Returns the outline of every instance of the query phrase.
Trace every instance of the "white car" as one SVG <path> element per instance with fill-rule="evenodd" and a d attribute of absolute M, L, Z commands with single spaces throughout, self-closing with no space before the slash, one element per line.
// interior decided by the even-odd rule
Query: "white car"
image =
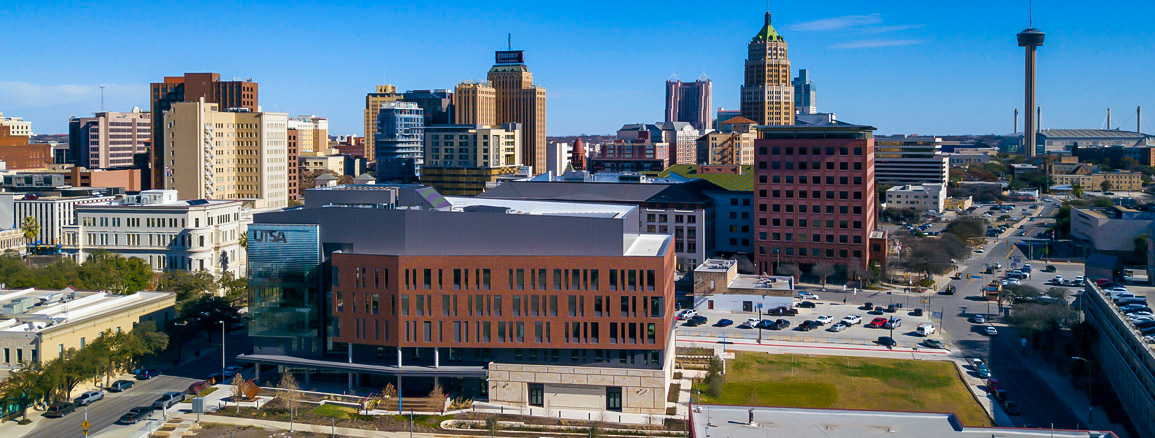
<path fill-rule="evenodd" d="M 747 328 L 751 329 L 756 327 L 756 325 L 762 320 L 758 318 L 747 318 L 743 323 L 739 325 L 739 328 Z"/>
<path fill-rule="evenodd" d="M 974 253 L 981 254 L 985 253 L 985 249 L 980 247 L 981 248 L 976 248 L 974 251 Z"/>
<path fill-rule="evenodd" d="M 824 325 L 832 323 L 834 321 L 832 317 L 828 315 L 821 315 L 814 319 L 818 323 Z"/>
<path fill-rule="evenodd" d="M 1061 276 L 1055 276 L 1051 281 L 1052 284 L 1062 285 L 1064 278 Z"/>
<path fill-rule="evenodd" d="M 692 309 L 686 309 L 678 313 L 676 319 L 679 320 L 687 320 L 696 316 L 698 312 Z"/>
<path fill-rule="evenodd" d="M 818 300 L 819 298 L 818 296 L 812 293 L 806 292 L 799 292 L 798 295 L 801 298 L 805 300 Z"/>
<path fill-rule="evenodd" d="M 862 318 L 857 315 L 850 315 L 843 318 L 841 322 L 847 325 L 852 325 L 861 323 Z"/>
<path fill-rule="evenodd" d="M 841 322 L 834 324 L 827 330 L 830 331 L 835 332 L 839 332 L 845 330 L 848 326 L 845 324 Z"/>
<path fill-rule="evenodd" d="M 985 333 L 989 336 L 996 336 L 998 333 L 997 329 L 993 326 L 987 326 L 985 329 Z"/>
<path fill-rule="evenodd" d="M 90 404 L 93 402 L 101 400 L 104 398 L 104 391 L 89 391 L 82 394 L 73 401 L 78 406 L 85 406 Z"/>
<path fill-rule="evenodd" d="M 1080 276 L 1076 276 L 1073 281 L 1079 285 L 1080 285 L 1085 281 L 1085 277 L 1081 275 Z"/>
<path fill-rule="evenodd" d="M 972 322 L 981 324 L 986 322 L 985 317 L 982 315 L 976 315 L 972 318 Z"/>

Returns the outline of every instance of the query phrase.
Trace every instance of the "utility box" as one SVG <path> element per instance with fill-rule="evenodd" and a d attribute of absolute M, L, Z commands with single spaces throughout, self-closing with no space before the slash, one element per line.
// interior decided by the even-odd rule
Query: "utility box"
<path fill-rule="evenodd" d="M 192 399 L 191 404 L 192 402 L 192 412 L 198 414 L 205 413 L 205 399 L 202 397 L 197 397 Z"/>

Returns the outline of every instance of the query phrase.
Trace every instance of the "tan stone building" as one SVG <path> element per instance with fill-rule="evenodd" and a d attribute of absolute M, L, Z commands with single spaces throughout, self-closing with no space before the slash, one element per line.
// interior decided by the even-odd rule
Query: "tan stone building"
<path fill-rule="evenodd" d="M 1142 175 L 1138 172 L 1128 171 L 1119 171 L 1115 172 L 1108 172 L 1094 173 L 1087 175 L 1066 175 L 1052 174 L 1051 177 L 1054 181 L 1054 185 L 1069 185 L 1073 187 L 1077 185 L 1084 190 L 1091 191 L 1098 191 L 1102 190 L 1104 181 L 1110 182 L 1110 186 L 1108 190 L 1115 191 L 1141 191 L 1143 187 Z"/>
<path fill-rule="evenodd" d="M 487 79 L 496 92 L 496 124 L 517 123 L 522 124 L 522 151 L 521 156 L 522 164 L 532 166 L 534 174 L 543 172 L 547 168 L 546 131 L 546 91 L 543 87 L 533 84 L 533 76 L 522 60 L 518 50 L 517 62 L 497 62 L 488 72 Z M 498 52 L 500 61 L 504 61 L 500 55 L 507 52 Z"/>
<path fill-rule="evenodd" d="M 521 167 L 523 149 L 521 132 L 516 124 L 507 124 L 497 127 L 461 124 L 432 126 L 425 129 L 424 144 L 425 164 L 422 169 L 421 182 L 430 186 L 447 195 L 466 196 L 476 195 L 484 191 L 488 184 L 496 182 L 498 178 L 518 173 Z"/>
<path fill-rule="evenodd" d="M 790 63 L 787 52 L 787 43 L 771 24 L 771 14 L 766 12 L 764 25 L 748 45 L 748 55 L 745 65 L 745 77 L 741 92 L 741 115 L 754 121 L 759 125 L 794 125 L 794 102 Z"/>
<path fill-rule="evenodd" d="M 377 125 L 377 118 L 382 104 L 390 102 L 402 101 L 403 97 L 402 93 L 398 92 L 396 87 L 388 84 L 383 85 L 377 84 L 375 92 L 366 94 L 364 113 L 364 144 L 363 155 L 368 160 L 375 160 L 375 148 L 374 137 Z"/>
<path fill-rule="evenodd" d="M 490 84 L 469 81 L 458 84 L 454 90 L 453 99 L 454 110 L 453 117 L 453 123 L 458 124 L 486 125 L 491 126 L 496 125 L 496 91 Z"/>
<path fill-rule="evenodd" d="M 110 329 L 113 333 L 130 331 L 140 322 L 153 321 L 159 329 L 175 318 L 175 294 L 171 292 L 140 292 L 130 295 L 117 295 L 99 291 L 79 291 L 68 288 L 61 290 L 40 290 L 29 288 L 18 290 L 0 290 L 0 377 L 6 378 L 8 373 L 31 363 L 39 363 L 57 358 L 69 349 L 81 349 Z"/>
<path fill-rule="evenodd" d="M 288 120 L 287 128 L 291 133 L 296 142 L 296 146 L 299 156 L 321 156 L 333 153 L 328 146 L 328 123 L 327 118 L 310 115 L 303 115 Z"/>
<path fill-rule="evenodd" d="M 221 111 L 215 103 L 207 103 L 202 99 L 197 102 L 175 102 L 164 116 L 165 166 L 169 169 L 164 178 L 165 188 L 178 190 L 180 199 L 253 200 L 255 209 L 283 208 L 288 204 L 288 166 L 297 164 L 288 162 L 287 141 L 287 115 L 283 113 L 253 112 L 243 109 Z"/>

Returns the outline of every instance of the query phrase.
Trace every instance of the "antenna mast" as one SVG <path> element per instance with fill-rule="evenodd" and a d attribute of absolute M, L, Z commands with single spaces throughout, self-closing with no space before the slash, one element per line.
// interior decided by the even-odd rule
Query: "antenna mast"
<path fill-rule="evenodd" d="M 100 89 L 101 101 L 100 109 L 101 107 L 101 112 L 104 112 L 104 91 L 106 87 L 107 86 L 101 85 L 99 87 Z"/>

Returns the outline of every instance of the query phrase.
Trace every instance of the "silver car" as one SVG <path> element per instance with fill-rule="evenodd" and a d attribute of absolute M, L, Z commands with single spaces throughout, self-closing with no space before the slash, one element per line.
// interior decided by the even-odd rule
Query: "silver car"
<path fill-rule="evenodd" d="M 78 406 L 85 406 L 90 404 L 96 401 L 102 400 L 104 396 L 104 391 L 89 391 L 82 394 L 73 401 Z"/>

